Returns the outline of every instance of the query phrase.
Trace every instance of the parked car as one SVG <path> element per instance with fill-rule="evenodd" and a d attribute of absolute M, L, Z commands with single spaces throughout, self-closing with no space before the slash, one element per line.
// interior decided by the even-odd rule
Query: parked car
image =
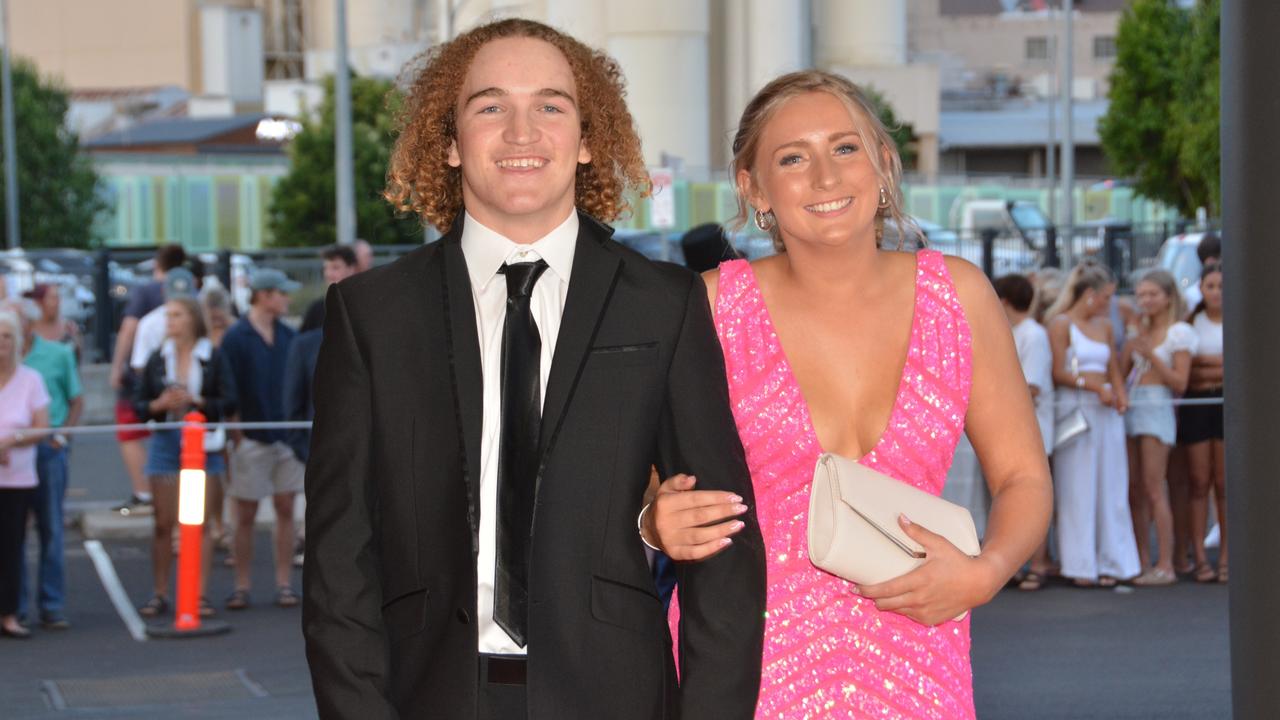
<path fill-rule="evenodd" d="M 249 282 L 252 275 L 256 270 L 256 262 L 248 255 L 234 252 L 231 256 L 231 297 L 237 311 L 241 316 L 248 312 L 251 293 Z M 205 282 L 211 281 L 221 284 L 221 280 L 216 277 L 217 253 L 201 253 L 197 255 L 206 268 Z"/>
<path fill-rule="evenodd" d="M 983 247 L 980 240 L 969 238 L 962 239 L 959 233 L 922 218 L 911 218 L 925 236 L 927 247 L 943 253 L 963 258 L 980 267 L 983 262 Z M 1007 239 L 995 242 L 993 269 L 995 276 L 1013 273 L 1026 273 L 1037 268 L 1038 255 L 1024 249 L 1014 241 Z M 897 247 L 900 235 L 897 225 L 892 219 L 887 219 L 885 225 L 883 245 L 890 248 Z M 908 237 L 904 247 L 911 249 L 917 246 Z"/>
<path fill-rule="evenodd" d="M 1185 299 L 1198 301 L 1200 296 L 1199 285 L 1202 267 L 1197 251 L 1200 243 L 1206 233 L 1201 232 L 1176 234 L 1166 239 L 1157 254 L 1155 266 L 1172 273 Z"/>
<path fill-rule="evenodd" d="M 6 289 L 10 298 L 17 298 L 38 284 L 49 284 L 57 287 L 59 291 L 63 316 L 82 325 L 93 310 L 95 300 L 91 284 L 92 274 L 85 277 L 89 282 L 83 282 L 78 271 L 83 268 L 75 267 L 73 272 L 44 252 L 28 253 L 21 249 L 5 251 L 0 257 L 0 273 L 5 275 Z M 60 253 L 73 253 L 77 251 L 56 251 Z"/>

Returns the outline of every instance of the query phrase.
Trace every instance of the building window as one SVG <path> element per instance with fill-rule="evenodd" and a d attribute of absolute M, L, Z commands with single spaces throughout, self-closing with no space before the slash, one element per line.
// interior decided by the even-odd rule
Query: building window
<path fill-rule="evenodd" d="M 1115 36 L 1097 36 L 1093 38 L 1093 57 L 1097 60 L 1113 60 L 1116 56 L 1116 40 Z"/>
<path fill-rule="evenodd" d="M 1030 37 L 1026 39 L 1025 55 L 1027 60 L 1047 60 L 1049 57 L 1049 47 L 1048 38 L 1043 36 L 1037 37 Z"/>

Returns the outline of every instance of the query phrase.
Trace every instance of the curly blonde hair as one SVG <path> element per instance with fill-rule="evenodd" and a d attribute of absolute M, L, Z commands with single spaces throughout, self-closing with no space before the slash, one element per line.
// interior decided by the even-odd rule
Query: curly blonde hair
<path fill-rule="evenodd" d="M 880 147 L 886 157 L 874 152 L 867 153 L 884 192 L 885 204 L 879 207 L 876 217 L 876 238 L 878 244 L 883 238 L 885 217 L 893 219 L 899 231 L 899 247 L 903 246 L 909 233 L 919 245 L 925 245 L 927 241 L 915 222 L 905 213 L 901 185 L 903 172 L 902 163 L 896 144 L 879 118 L 871 101 L 861 89 L 846 78 L 833 73 L 816 70 L 805 70 L 782 75 L 769 82 L 753 97 L 744 110 L 732 146 L 733 157 L 730 169 L 730 178 L 736 186 L 738 214 L 730 221 L 738 228 L 744 227 L 751 213 L 749 200 L 737 185 L 738 172 L 745 169 L 754 176 L 756 156 L 765 126 L 781 106 L 793 98 L 813 92 L 826 92 L 834 96 L 846 106 L 866 147 Z M 785 251 L 785 245 L 775 221 L 768 231 L 778 252 Z"/>
<path fill-rule="evenodd" d="M 575 186 L 575 204 L 579 209 L 605 222 L 617 219 L 630 208 L 624 192 L 633 187 L 644 197 L 651 188 L 634 122 L 625 104 L 625 82 L 617 61 L 544 24 L 525 19 L 507 19 L 483 25 L 424 53 L 410 67 L 421 65 L 398 112 L 399 135 L 391 155 L 385 197 L 398 211 L 415 213 L 442 232 L 449 230 L 462 206 L 461 169 L 448 166 L 450 143 L 456 138 L 455 109 L 469 65 L 482 45 L 501 38 L 532 38 L 550 43 L 564 55 L 575 78 L 582 136 L 592 158 L 591 163 L 578 165 Z"/>

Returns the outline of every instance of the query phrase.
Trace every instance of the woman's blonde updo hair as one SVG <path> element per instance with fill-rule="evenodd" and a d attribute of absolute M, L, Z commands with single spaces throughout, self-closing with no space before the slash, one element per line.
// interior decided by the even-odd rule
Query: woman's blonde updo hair
<path fill-rule="evenodd" d="M 738 230 L 750 220 L 752 211 L 748 198 L 737 185 L 737 176 L 742 169 L 754 174 L 756 156 L 765 126 L 780 107 L 793 98 L 813 92 L 828 92 L 847 106 L 883 190 L 886 204 L 879 206 L 876 217 L 876 232 L 877 244 L 883 239 L 885 217 L 892 218 L 899 231 L 899 247 L 903 245 L 909 233 L 922 246 L 926 240 L 915 223 L 906 216 L 901 186 L 903 172 L 901 159 L 894 141 L 880 120 L 871 102 L 864 92 L 848 79 L 833 73 L 816 70 L 804 70 L 783 75 L 766 84 L 750 101 L 742 114 L 732 147 L 733 157 L 730 172 L 737 194 L 738 213 L 731 221 Z M 786 251 L 776 221 L 768 230 L 777 251 Z M 878 147 L 882 152 L 869 151 Z"/>
<path fill-rule="evenodd" d="M 456 135 L 454 112 L 470 65 L 478 50 L 490 41 L 505 38 L 532 38 L 550 43 L 564 55 L 575 79 L 582 137 L 592 156 L 590 164 L 578 164 L 575 186 L 575 204 L 581 210 L 604 222 L 615 220 L 629 208 L 623 192 L 630 186 L 647 196 L 650 183 L 633 120 L 625 104 L 624 78 L 616 60 L 549 26 L 525 19 L 508 19 L 482 25 L 426 52 L 416 63 L 422 66 L 411 82 L 398 114 L 399 136 L 392 152 L 384 196 L 398 211 L 413 212 L 442 232 L 447 231 L 462 208 L 461 170 L 448 165 L 450 146 Z"/>
<path fill-rule="evenodd" d="M 1092 289 L 1096 291 L 1101 290 L 1115 281 L 1112 273 L 1104 266 L 1096 261 L 1086 260 L 1072 269 L 1056 301 L 1048 309 L 1045 313 L 1046 322 L 1056 316 L 1069 310 L 1077 304 L 1087 290 Z"/>

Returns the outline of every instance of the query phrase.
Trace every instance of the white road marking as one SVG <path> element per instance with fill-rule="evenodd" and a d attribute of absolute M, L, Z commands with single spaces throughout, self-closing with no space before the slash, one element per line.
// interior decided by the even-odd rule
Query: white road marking
<path fill-rule="evenodd" d="M 99 577 L 113 605 L 132 636 L 137 641 L 142 642 L 147 640 L 146 625 L 133 606 L 121 583 L 108 554 L 99 540 L 86 540 L 83 545 L 92 560 Z"/>

